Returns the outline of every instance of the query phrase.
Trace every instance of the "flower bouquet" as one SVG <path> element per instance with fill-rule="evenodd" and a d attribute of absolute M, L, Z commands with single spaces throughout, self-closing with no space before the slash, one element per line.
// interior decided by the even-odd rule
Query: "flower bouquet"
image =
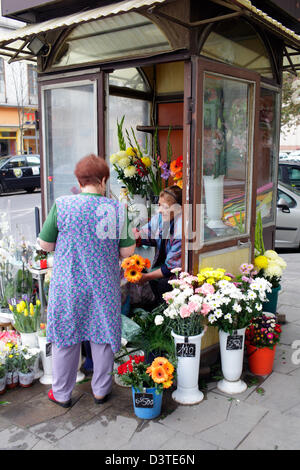
<path fill-rule="evenodd" d="M 5 348 L 7 351 L 6 363 L 7 375 L 6 384 L 7 388 L 12 389 L 10 388 L 15 388 L 18 384 L 19 377 L 18 372 L 20 356 L 19 348 L 18 344 L 11 342 L 7 342 Z"/>
<path fill-rule="evenodd" d="M 37 299 L 35 305 L 30 302 L 30 304 L 25 296 L 22 300 L 17 302 L 14 298 L 9 305 L 9 309 L 12 311 L 14 318 L 14 325 L 15 329 L 21 333 L 33 333 L 37 332 L 39 323 L 41 306 L 40 300 Z"/>
<path fill-rule="evenodd" d="M 132 255 L 132 256 L 125 258 L 121 264 L 121 266 L 124 270 L 124 276 L 128 282 L 134 283 L 138 283 L 142 277 L 142 273 L 146 270 L 144 269 L 150 268 L 151 264 L 148 259 L 136 254 Z"/>
<path fill-rule="evenodd" d="M 131 385 L 132 389 L 133 401 L 135 414 L 141 418 L 148 419 L 155 418 L 160 415 L 161 411 L 162 397 L 162 393 L 164 389 L 171 387 L 173 380 L 174 366 L 164 357 L 159 357 L 154 360 L 151 365 L 145 363 L 145 356 L 133 355 L 135 356 L 129 356 L 129 360 L 120 365 L 116 372 L 122 382 L 126 385 Z"/>
<path fill-rule="evenodd" d="M 254 263 L 255 267 L 258 271 L 258 275 L 268 280 L 271 284 L 272 290 L 267 296 L 266 302 L 264 303 L 263 308 L 264 310 L 275 314 L 277 309 L 278 295 L 281 288 L 280 284 L 283 272 L 287 265 L 283 258 L 278 255 L 274 250 L 267 250 L 255 258 Z"/>
<path fill-rule="evenodd" d="M 215 286 L 215 292 L 206 299 L 211 311 L 208 317 L 208 323 L 219 328 L 218 329 L 231 334 L 234 330 L 246 328 L 250 323 L 252 318 L 262 313 L 262 304 L 266 299 L 267 292 L 271 292 L 271 285 L 264 277 L 256 277 L 257 273 L 252 264 L 243 263 L 240 267 L 240 273 L 236 278 L 232 277 L 231 280 L 225 279 L 218 281 Z"/>
<path fill-rule="evenodd" d="M 260 317 L 252 319 L 250 324 L 246 331 L 246 341 L 248 356 L 248 364 L 251 372 L 257 375 L 266 375 L 272 372 L 275 355 L 276 345 L 279 343 L 280 337 L 282 331 L 280 325 L 276 323 L 275 316 L 271 314 L 267 315 L 263 315 Z"/>
<path fill-rule="evenodd" d="M 276 288 L 279 287 L 281 279 L 283 272 L 286 268 L 287 265 L 283 258 L 278 255 L 274 250 L 267 250 L 262 254 L 258 256 L 254 259 L 254 263 L 255 267 L 258 271 L 260 277 L 264 277 L 272 284 L 272 288 Z"/>
<path fill-rule="evenodd" d="M 240 275 L 230 281 L 224 279 L 217 282 L 215 286 L 216 290 L 206 300 L 211 309 L 208 319 L 209 324 L 217 327 L 219 331 L 222 371 L 225 378 L 217 383 L 218 388 L 222 391 L 230 394 L 241 393 L 246 390 L 247 386 L 240 378 L 243 366 L 245 330 L 253 318 L 262 314 L 262 303 L 266 298 L 266 293 L 271 291 L 271 284 L 264 278 L 255 277 L 257 273 L 252 264 L 243 263 L 240 268 Z"/>

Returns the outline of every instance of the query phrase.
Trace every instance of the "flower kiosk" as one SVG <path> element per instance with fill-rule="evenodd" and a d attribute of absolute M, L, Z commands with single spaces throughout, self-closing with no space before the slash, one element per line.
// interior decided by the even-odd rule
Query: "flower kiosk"
<path fill-rule="evenodd" d="M 44 219 L 57 196 L 78 192 L 73 170 L 77 160 L 90 153 L 101 155 L 110 160 L 111 170 L 109 193 L 111 197 L 125 198 L 135 212 L 134 203 L 141 202 L 146 209 L 142 216 L 147 219 L 151 204 L 167 184 L 179 184 L 183 190 L 182 271 L 195 276 L 205 267 L 221 268 L 235 277 L 242 263 L 251 264 L 254 259 L 256 217 L 260 212 L 266 249 L 272 249 L 274 244 L 280 109 L 280 94 L 283 70 L 296 70 L 300 45 L 300 37 L 292 29 L 292 18 L 274 5 L 263 11 L 256 7 L 257 2 L 248 0 L 208 0 L 204 9 L 198 0 L 131 0 L 116 2 L 95 1 L 83 11 L 78 11 L 75 0 L 66 9 L 63 1 L 56 2 L 63 16 L 55 17 L 59 10 L 47 9 L 43 1 L 40 6 L 26 4 L 26 11 L 47 21 L 34 23 L 0 37 L 0 50 L 12 60 L 28 60 L 37 62 L 39 85 L 39 123 L 41 147 L 42 208 Z M 212 324 L 206 324 L 207 331 L 201 338 L 201 363 L 211 363 L 216 359 L 219 349 L 219 330 Z M 36 38 L 44 45 L 34 54 L 32 44 Z"/>

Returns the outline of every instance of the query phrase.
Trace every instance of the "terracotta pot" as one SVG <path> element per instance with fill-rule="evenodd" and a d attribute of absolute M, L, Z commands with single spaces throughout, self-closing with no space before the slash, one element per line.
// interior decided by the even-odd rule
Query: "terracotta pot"
<path fill-rule="evenodd" d="M 262 375 L 262 376 L 270 374 L 272 372 L 276 349 L 276 344 L 273 349 L 267 348 L 268 347 L 262 348 L 258 348 L 250 344 L 247 344 L 248 362 L 249 369 L 253 374 L 258 375 Z"/>

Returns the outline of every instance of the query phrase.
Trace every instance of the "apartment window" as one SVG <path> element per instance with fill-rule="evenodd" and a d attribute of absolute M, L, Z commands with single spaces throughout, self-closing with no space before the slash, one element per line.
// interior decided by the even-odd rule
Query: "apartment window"
<path fill-rule="evenodd" d="M 32 65 L 28 65 L 28 83 L 29 97 L 30 103 L 33 98 L 37 98 L 37 74 L 36 67 Z"/>

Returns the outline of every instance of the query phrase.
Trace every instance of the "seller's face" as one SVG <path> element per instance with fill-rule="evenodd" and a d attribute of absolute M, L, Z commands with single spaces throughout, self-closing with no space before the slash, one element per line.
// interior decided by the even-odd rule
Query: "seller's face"
<path fill-rule="evenodd" d="M 174 202 L 165 198 L 166 197 L 162 196 L 159 199 L 159 209 L 158 209 L 162 216 L 163 221 L 168 221 L 172 220 L 177 213 L 180 212 L 180 206 Z"/>

